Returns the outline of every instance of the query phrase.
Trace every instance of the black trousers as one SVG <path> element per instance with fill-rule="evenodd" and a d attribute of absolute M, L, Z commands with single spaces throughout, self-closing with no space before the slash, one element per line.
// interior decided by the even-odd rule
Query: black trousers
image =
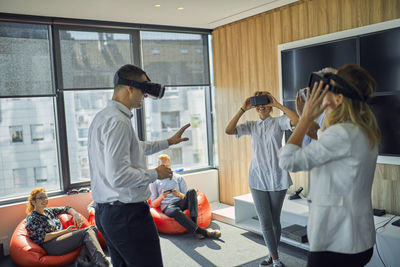
<path fill-rule="evenodd" d="M 193 189 L 188 190 L 184 198 L 177 201 L 167 206 L 163 211 L 163 213 L 170 217 L 174 218 L 178 223 L 184 227 L 190 231 L 188 232 L 194 232 L 198 226 L 195 221 L 188 218 L 183 212 L 184 210 L 189 209 L 190 215 L 193 218 L 197 219 L 198 213 L 198 207 L 197 192 Z"/>
<path fill-rule="evenodd" d="M 161 253 L 160 242 L 157 230 L 150 212 L 149 204 L 144 202 L 119 205 L 114 205 L 98 203 L 95 210 L 95 219 L 97 227 L 104 237 L 110 253 L 113 267 L 142 266 L 156 267 L 163 266 Z"/>
<path fill-rule="evenodd" d="M 373 247 L 363 252 L 354 254 L 348 254 L 332 252 L 328 251 L 314 252 L 310 252 L 308 256 L 308 262 L 307 267 L 339 267 L 337 266 L 344 267 L 361 267 L 366 265 L 370 260 L 373 254 Z"/>

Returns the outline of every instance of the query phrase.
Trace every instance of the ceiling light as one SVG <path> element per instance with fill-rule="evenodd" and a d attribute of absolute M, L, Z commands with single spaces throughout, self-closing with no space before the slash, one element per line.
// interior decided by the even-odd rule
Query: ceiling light
<path fill-rule="evenodd" d="M 162 5 L 158 4 L 155 4 L 154 7 L 160 7 Z"/>
<path fill-rule="evenodd" d="M 183 7 L 178 7 L 177 10 L 183 10 L 185 8 Z"/>

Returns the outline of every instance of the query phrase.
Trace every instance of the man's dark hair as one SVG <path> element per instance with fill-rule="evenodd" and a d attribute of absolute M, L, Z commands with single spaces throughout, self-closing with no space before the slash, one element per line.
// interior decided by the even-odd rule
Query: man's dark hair
<path fill-rule="evenodd" d="M 124 65 L 117 70 L 117 73 L 120 78 L 122 78 L 130 80 L 134 80 L 138 82 L 142 82 L 141 80 L 141 76 L 146 73 L 139 67 L 135 66 L 131 64 L 128 64 Z M 120 85 L 115 85 L 116 90 L 119 86 Z"/>

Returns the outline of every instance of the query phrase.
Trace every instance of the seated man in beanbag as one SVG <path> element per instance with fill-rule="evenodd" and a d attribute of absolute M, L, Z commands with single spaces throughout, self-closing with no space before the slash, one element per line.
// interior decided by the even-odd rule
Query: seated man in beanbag
<path fill-rule="evenodd" d="M 178 223 L 193 233 L 195 233 L 198 238 L 212 237 L 213 238 L 218 238 L 222 235 L 219 230 L 207 229 L 203 229 L 197 225 L 198 209 L 197 194 L 195 189 L 187 190 L 187 186 L 183 177 L 174 173 L 172 178 L 169 179 L 157 180 L 150 185 L 152 207 L 160 207 L 163 213 L 170 217 L 174 218 Z M 168 155 L 163 154 L 158 157 L 158 164 L 171 168 L 171 163 Z M 189 209 L 191 218 L 190 220 L 182 211 Z"/>

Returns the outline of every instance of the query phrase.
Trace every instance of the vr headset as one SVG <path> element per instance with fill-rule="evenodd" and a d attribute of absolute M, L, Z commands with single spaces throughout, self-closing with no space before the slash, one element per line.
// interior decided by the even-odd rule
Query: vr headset
<path fill-rule="evenodd" d="M 155 99 L 161 99 L 163 96 L 165 91 L 165 87 L 160 84 L 156 83 L 151 83 L 149 78 L 146 73 L 144 73 L 148 81 L 142 82 L 138 82 L 134 80 L 130 80 L 119 77 L 118 72 L 116 72 L 114 78 L 114 86 L 118 84 L 123 85 L 125 85 L 137 88 L 141 90 L 143 94 L 146 94 L 150 96 Z"/>
<path fill-rule="evenodd" d="M 312 72 L 310 76 L 308 86 L 310 89 L 310 95 L 315 82 L 320 83 L 318 82 L 323 81 L 323 87 L 328 84 L 329 86 L 328 90 L 335 94 L 342 94 L 346 97 L 357 100 L 363 101 L 367 100 L 358 93 L 356 89 L 339 76 L 332 73 L 319 71 L 317 72 Z M 307 89 L 300 91 L 301 95 L 305 97 L 307 93 Z M 330 80 L 335 81 L 335 85 L 330 84 Z"/>
<path fill-rule="evenodd" d="M 267 95 L 262 95 L 262 92 L 259 92 L 257 96 L 254 96 L 250 97 L 250 102 L 251 106 L 256 106 L 269 104 L 270 102 L 270 101 Z"/>

